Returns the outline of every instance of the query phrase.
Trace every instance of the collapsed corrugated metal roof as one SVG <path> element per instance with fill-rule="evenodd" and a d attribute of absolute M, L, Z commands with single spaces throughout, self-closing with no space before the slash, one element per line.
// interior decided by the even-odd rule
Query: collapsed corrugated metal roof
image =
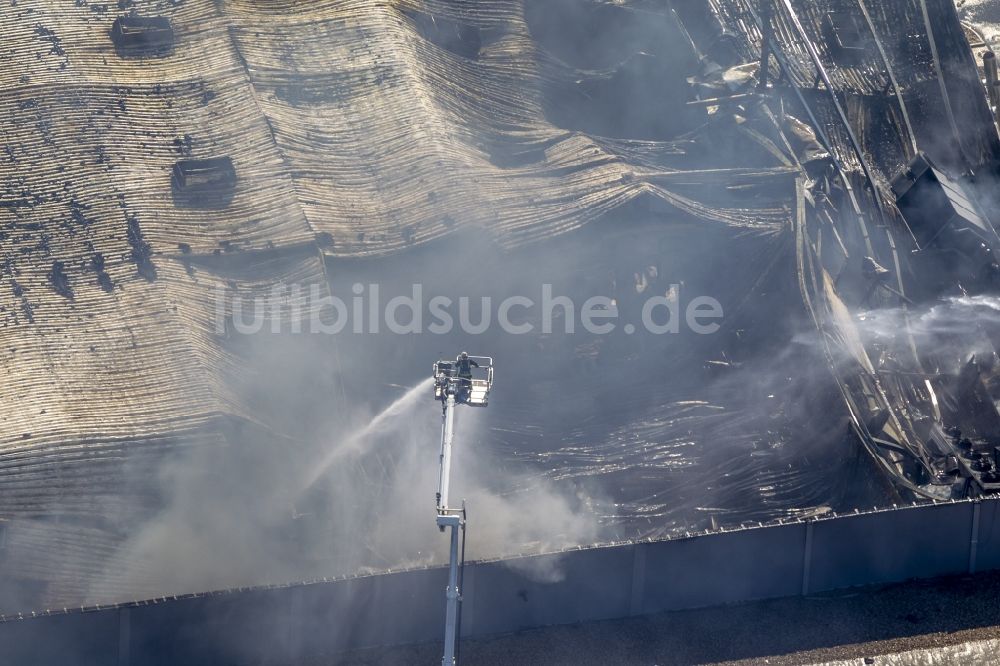
<path fill-rule="evenodd" d="M 878 377 L 882 365 L 855 329 L 856 311 L 909 303 L 895 243 L 907 235 L 888 195 L 888 182 L 921 148 L 949 167 L 978 169 L 1000 154 L 995 129 L 970 68 L 971 57 L 950 3 L 909 0 L 892 3 L 712 1 L 671 11 L 648 3 L 587 3 L 577 25 L 561 20 L 562 3 L 403 1 L 129 3 L 136 26 L 158 30 L 153 51 L 123 54 L 108 5 L 22 0 L 0 16 L 7 51 L 0 58 L 0 119 L 5 153 L 0 158 L 0 251 L 3 255 L 2 352 L 7 381 L 0 385 L 0 515 L 10 518 L 8 575 L 49 582 L 48 599 L 113 598 L 133 593 L 126 582 L 104 575 L 128 524 L 155 511 L 162 499 L 147 483 L 177 451 L 261 440 L 283 443 L 300 434 L 281 420 L 261 416 L 253 349 L 217 331 L 219 294 L 268 297 L 279 284 L 316 285 L 325 294 L 341 260 L 398 255 L 474 228 L 505 249 L 521 248 L 639 210 L 643 218 L 723 229 L 764 242 L 746 282 L 766 302 L 776 264 L 801 277 L 796 287 L 813 316 L 858 435 L 890 472 L 905 480 L 920 438 L 905 412 L 919 386 Z M 677 397 L 653 387 L 636 410 L 662 419 L 626 421 L 616 441 L 642 436 L 672 442 L 693 412 L 709 437 L 766 441 L 742 419 L 713 421 L 710 404 L 662 406 Z M 744 471 L 763 499 L 788 509 L 796 493 L 822 505 L 827 486 L 801 484 L 783 462 Z M 683 519 L 672 507 L 704 506 L 694 486 L 663 500 L 639 483 L 622 505 L 636 504 L 633 517 L 660 512 L 656 533 Z M 552 474 L 572 476 L 575 457 L 597 455 L 576 441 L 545 455 Z M 232 189 L 216 201 L 192 200 L 184 195 L 189 171 L 208 185 Z M 769 62 L 771 91 L 755 90 L 764 33 L 778 58 Z M 739 69 L 706 77 L 704 54 L 721 50 Z M 864 258 L 892 273 L 884 288 L 861 284 Z M 908 453 L 886 461 L 877 441 L 887 441 Z M 838 349 L 857 361 L 845 370 Z"/>
<path fill-rule="evenodd" d="M 107 5 L 22 2 L 4 12 L 0 22 L 7 46 L 0 81 L 4 146 L 0 208 L 4 276 L 2 422 L 3 514 L 14 519 L 57 518 L 11 533 L 9 549 L 22 554 L 8 569 L 17 576 L 50 578 L 63 569 L 70 599 L 91 584 L 55 545 L 78 547 L 82 570 L 95 570 L 117 537 L 110 512 L 139 513 L 156 504 L 145 488 L 127 483 L 141 467 L 154 476 L 157 460 L 172 448 L 224 440 L 231 420 L 254 420 L 245 397 L 231 387 L 246 360 L 214 332 L 215 289 L 265 295 L 273 284 L 325 284 L 322 253 L 337 256 L 386 254 L 472 226 L 485 228 L 507 247 L 575 229 L 638 197 L 651 196 L 690 215 L 729 225 L 773 232 L 787 223 L 790 174 L 780 163 L 744 170 L 719 164 L 685 166 L 699 149 L 697 136 L 670 143 L 595 138 L 547 120 L 546 87 L 574 85 L 579 71 L 540 50 L 532 39 L 519 3 L 216 3 L 207 1 L 135 5 L 174 31 L 170 51 L 121 55 Z M 170 184 L 174 164 L 223 155 L 239 176 L 231 200 L 220 206 L 185 205 Z M 730 184 L 771 194 L 739 207 L 712 206 L 713 190 Z M 481 36 L 476 52 L 457 54 L 427 20 Z M 612 72 L 590 72 L 590 79 L 607 82 Z M 87 531 L 65 521 L 95 522 Z"/>

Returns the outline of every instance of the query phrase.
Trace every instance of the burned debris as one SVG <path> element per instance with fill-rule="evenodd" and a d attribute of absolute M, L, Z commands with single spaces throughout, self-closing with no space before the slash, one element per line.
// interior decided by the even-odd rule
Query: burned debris
<path fill-rule="evenodd" d="M 822 32 L 827 46 L 835 62 L 844 66 L 862 66 L 869 55 L 868 48 L 871 40 L 868 36 L 867 28 L 863 28 L 863 18 L 858 14 L 838 11 L 824 14 L 821 24 Z"/>
<path fill-rule="evenodd" d="M 130 257 L 135 264 L 139 275 L 148 281 L 154 281 L 157 277 L 156 268 L 152 261 L 153 250 L 149 243 L 144 239 L 138 218 L 130 213 L 127 217 L 127 241 L 131 248 Z"/>
<path fill-rule="evenodd" d="M 763 146 L 776 147 L 802 170 L 804 205 L 795 227 L 799 240 L 798 272 L 807 306 L 823 332 L 825 349 L 852 423 L 850 434 L 894 484 L 894 492 L 905 498 L 966 497 L 995 491 L 1000 474 L 992 457 L 997 442 L 996 332 L 973 320 L 964 335 L 912 328 L 913 310 L 932 318 L 940 308 L 969 308 L 971 294 L 996 294 L 1000 272 L 994 253 L 999 241 L 991 216 L 997 217 L 982 193 L 1000 161 L 1000 146 L 995 125 L 976 135 L 981 124 L 969 123 L 961 152 L 939 142 L 941 116 L 982 118 L 994 93 L 995 57 L 984 57 L 987 91 L 965 78 L 960 107 L 950 94 L 961 84 L 943 80 L 958 58 L 949 57 L 944 66 L 937 55 L 956 21 L 952 8 L 934 8 L 906 15 L 899 7 L 876 15 L 835 2 L 807 10 L 792 0 L 748 3 L 721 2 L 721 11 L 677 8 L 700 63 L 689 80 L 697 102 L 721 128 L 734 122 Z M 712 45 L 735 23 L 731 16 L 750 17 L 761 31 L 760 41 L 744 39 L 730 52 L 742 55 L 738 60 L 711 57 Z M 904 58 L 878 40 L 892 30 L 926 35 L 930 45 L 917 49 L 907 43 Z M 868 107 L 893 114 L 894 123 L 880 126 L 854 120 L 850 108 Z M 926 108 L 929 93 L 944 110 L 932 119 L 916 117 L 908 108 Z M 896 68 L 928 83 L 902 85 Z M 968 47 L 954 40 L 946 46 L 949 54 Z M 940 153 L 947 166 L 942 168 L 926 152 Z M 892 328 L 876 322 L 894 312 Z M 866 145 L 885 147 L 874 154 Z M 753 50 L 761 54 L 755 70 Z"/>
<path fill-rule="evenodd" d="M 985 83 L 991 107 L 996 108 L 1000 102 L 1000 74 L 998 74 L 998 66 L 995 52 L 991 50 L 986 50 L 982 56 L 983 66 L 985 77 Z"/>
<path fill-rule="evenodd" d="M 74 300 L 74 294 L 67 275 L 65 271 L 65 264 L 60 261 L 54 261 L 48 276 L 50 284 L 57 293 L 67 299 Z"/>
<path fill-rule="evenodd" d="M 921 264 L 922 273 L 928 277 L 921 284 L 927 296 L 938 295 L 949 287 L 955 285 L 971 294 L 1000 286 L 1000 271 L 994 251 L 1000 239 L 991 224 L 984 219 L 972 197 L 963 190 L 960 181 L 951 178 L 935 166 L 925 154 L 919 154 L 892 182 L 892 190 L 901 213 L 913 234 L 918 247 L 914 254 L 914 260 Z"/>

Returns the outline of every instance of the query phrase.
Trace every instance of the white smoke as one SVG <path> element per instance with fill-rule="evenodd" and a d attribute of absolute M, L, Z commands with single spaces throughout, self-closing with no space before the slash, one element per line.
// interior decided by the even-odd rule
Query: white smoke
<path fill-rule="evenodd" d="M 135 595 L 154 596 L 333 576 L 447 562 L 447 534 L 436 529 L 435 493 L 437 489 L 441 409 L 431 398 L 431 381 L 423 381 L 352 432 L 331 438 L 317 463 L 305 467 L 274 465 L 274 457 L 266 456 L 264 469 L 219 463 L 198 453 L 165 466 L 161 479 L 170 504 L 126 542 L 104 576 Z M 483 447 L 484 425 L 477 408 L 460 406 L 457 413 L 453 469 L 453 505 L 465 500 L 468 512 L 467 555 L 471 559 L 526 553 L 547 552 L 598 541 L 601 535 L 592 498 L 559 490 L 548 480 L 515 478 L 492 460 Z M 203 472 L 226 468 L 228 480 Z M 298 513 L 315 509 L 320 501 L 322 514 Z M 301 531 L 288 533 L 287 525 L 300 525 Z"/>

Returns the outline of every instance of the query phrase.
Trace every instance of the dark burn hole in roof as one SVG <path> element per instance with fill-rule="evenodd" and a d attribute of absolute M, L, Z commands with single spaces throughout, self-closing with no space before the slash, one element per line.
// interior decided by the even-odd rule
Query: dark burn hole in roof
<path fill-rule="evenodd" d="M 447 51 L 466 58 L 476 59 L 483 44 L 482 34 L 478 27 L 472 26 L 439 16 L 435 16 L 411 10 L 403 12 L 413 22 L 418 32 L 423 38 Z"/>
<path fill-rule="evenodd" d="M 229 155 L 214 158 L 181 160 L 175 163 L 172 169 L 171 182 L 175 205 L 182 207 L 194 207 L 205 208 L 226 207 L 231 200 L 238 180 L 234 165 Z"/>
<path fill-rule="evenodd" d="M 669 140 L 695 129 L 706 121 L 705 109 L 687 105 L 690 95 L 685 79 L 693 67 L 685 68 L 682 63 L 691 54 L 684 44 L 680 44 L 676 56 L 659 56 L 646 53 L 637 53 L 610 72 L 590 73 L 570 82 L 553 83 L 544 88 L 543 110 L 548 121 L 559 127 L 607 137 L 648 140 Z"/>
<path fill-rule="evenodd" d="M 334 72 L 321 74 L 284 76 L 274 82 L 274 93 L 277 98 L 294 106 L 337 103 L 346 103 L 350 101 L 348 92 L 352 86 L 352 74 Z M 379 85 L 390 80 L 391 72 L 390 68 L 381 65 L 373 68 L 370 74 L 371 80 Z"/>
<path fill-rule="evenodd" d="M 120 57 L 160 56 L 169 54 L 174 44 L 174 34 L 169 18 L 163 17 L 120 16 L 114 22 L 110 31 L 111 38 Z"/>

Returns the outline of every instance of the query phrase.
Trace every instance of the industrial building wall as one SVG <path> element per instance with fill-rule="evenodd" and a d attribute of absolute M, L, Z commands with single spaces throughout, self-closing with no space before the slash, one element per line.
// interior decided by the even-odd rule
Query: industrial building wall
<path fill-rule="evenodd" d="M 1000 565 L 1000 536 L 994 529 L 1000 499 L 977 502 L 947 502 L 710 533 L 672 540 L 605 546 L 516 559 L 472 563 L 466 566 L 462 626 L 463 636 L 477 636 L 539 627 L 822 592 L 845 587 L 969 573 Z M 0 624 L 0 663 L 61 664 L 235 664 L 327 654 L 357 648 L 438 640 L 442 630 L 446 569 L 433 568 L 282 587 L 241 590 L 7 619 Z"/>

